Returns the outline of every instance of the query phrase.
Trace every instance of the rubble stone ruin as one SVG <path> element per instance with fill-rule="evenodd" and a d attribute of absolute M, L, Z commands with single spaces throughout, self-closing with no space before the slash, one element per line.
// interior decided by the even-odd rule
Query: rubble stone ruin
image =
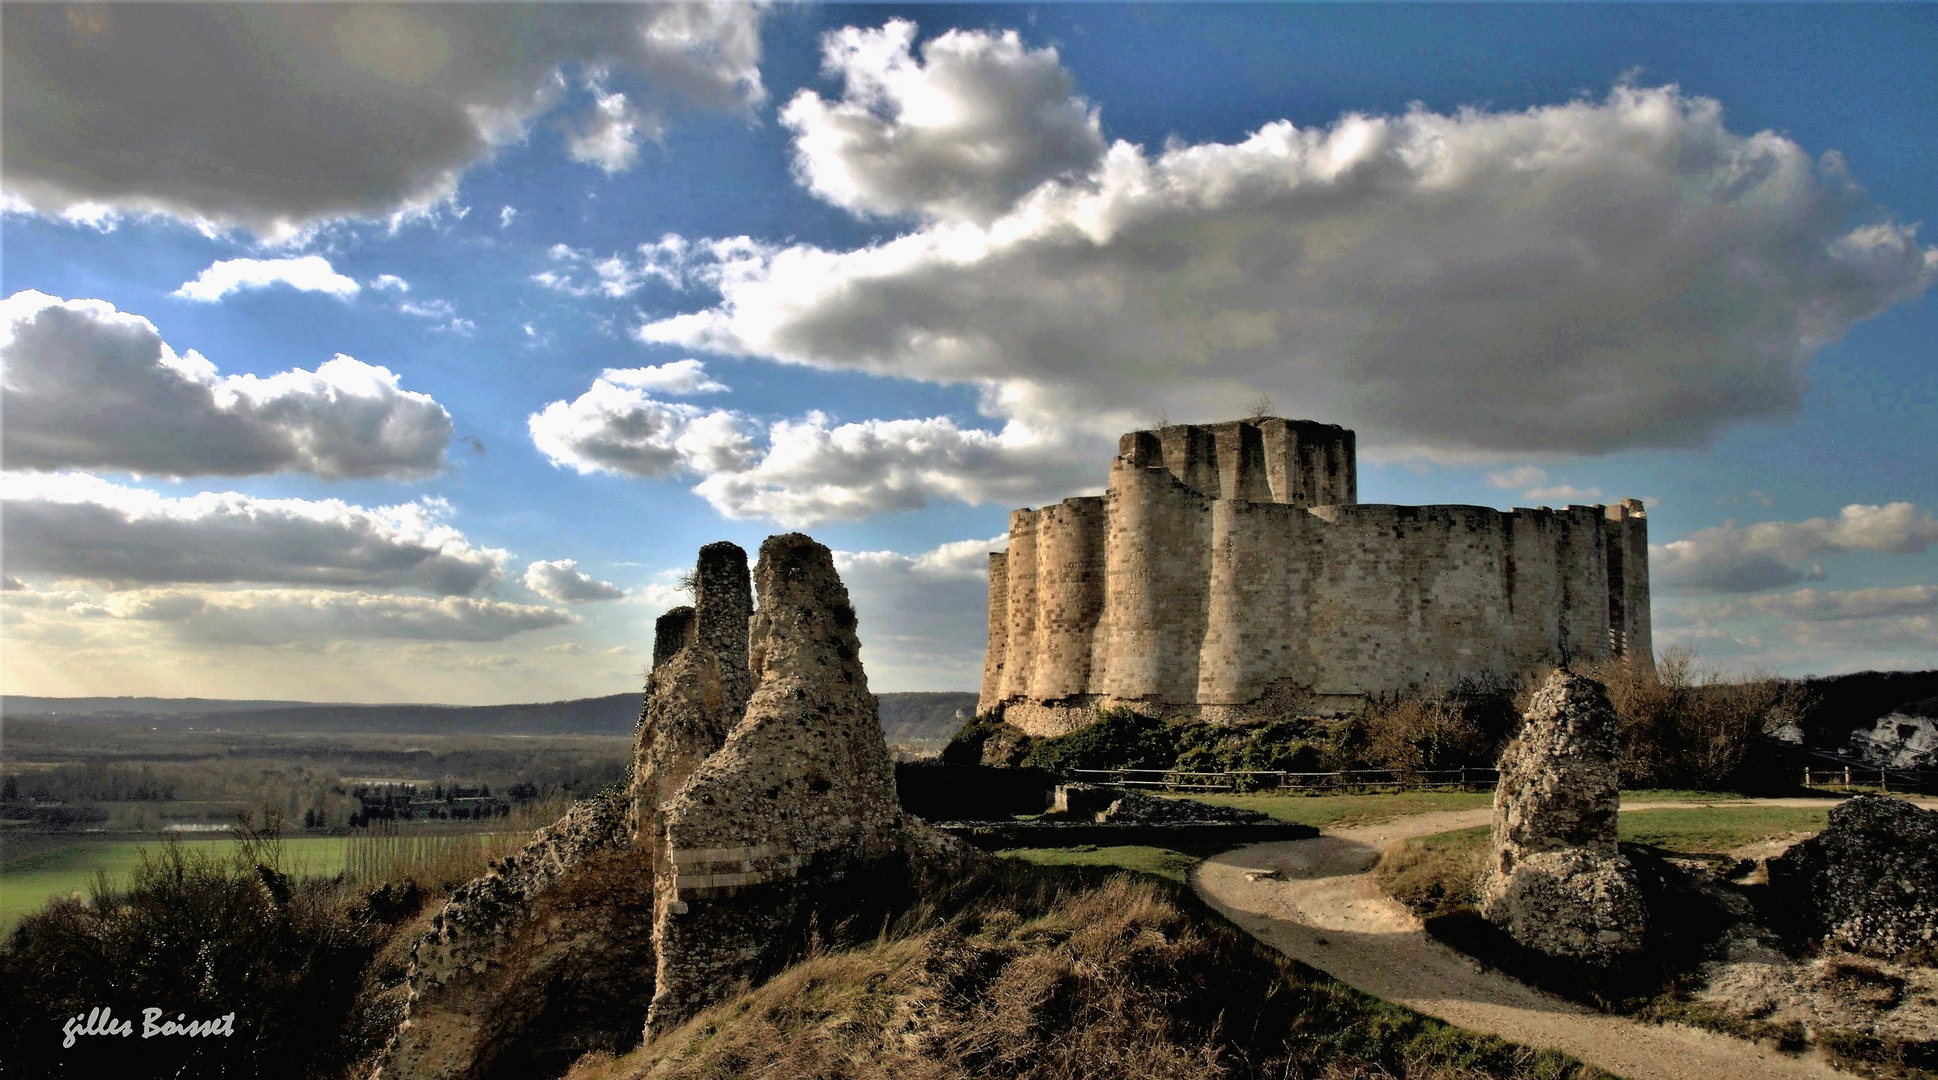
<path fill-rule="evenodd" d="M 1825 942 L 1888 960 L 1913 955 L 1938 956 L 1938 812 L 1882 796 L 1860 794 L 1831 809 L 1827 829 L 1769 862 L 1770 884 L 1785 909 Z"/>
<path fill-rule="evenodd" d="M 1358 503 L 1355 434 L 1339 426 L 1278 418 L 1258 418 L 1210 425 L 1175 425 L 1123 435 L 1104 494 L 1011 513 L 1008 553 L 990 555 L 989 643 L 978 709 L 1035 736 L 1062 734 L 1089 723 L 1097 707 L 1156 707 L 1169 716 L 1224 722 L 1357 710 L 1368 698 L 1444 690 L 1465 681 L 1508 683 L 1533 667 L 1618 656 L 1652 666 L 1645 516 L 1640 502 L 1505 512 L 1473 505 L 1399 506 Z"/>
<path fill-rule="evenodd" d="M 1523 945 L 1554 957 L 1605 967 L 1642 948 L 1648 919 L 1643 896 L 1633 866 L 1618 852 L 1619 750 L 1616 714 L 1599 682 L 1559 669 L 1533 699 L 1520 734 L 1503 753 L 1495 799 L 1490 854 L 1481 885 L 1481 913 Z"/>
<path fill-rule="evenodd" d="M 650 842 L 654 854 L 656 989 L 647 1023 L 649 1031 L 675 1026 L 742 983 L 768 974 L 786 958 L 775 951 L 805 931 L 806 901 L 858 871 L 883 870 L 897 851 L 900 820 L 892 764 L 859 658 L 855 616 L 828 549 L 799 533 L 764 542 L 754 576 L 761 601 L 748 632 L 709 639 L 704 628 L 733 614 L 712 612 L 704 588 L 696 600 L 697 635 L 668 664 L 704 670 L 717 659 L 692 655 L 710 648 L 742 650 L 717 656 L 720 671 L 740 662 L 752 673 L 753 693 L 722 742 L 676 785 L 645 774 L 640 782 L 674 792 L 660 803 L 637 842 Z M 656 674 L 649 717 L 704 712 L 713 690 L 704 680 L 659 682 Z M 717 699 L 729 707 L 738 703 L 725 691 Z"/>
<path fill-rule="evenodd" d="M 749 591 L 746 553 L 731 543 L 710 544 L 700 551 L 693 604 L 659 619 L 630 788 L 583 801 L 526 848 L 459 890 L 413 949 L 406 1016 L 385 1052 L 375 1078 L 467 1080 L 559 1071 L 589 1049 L 622 1050 L 647 1033 L 671 1028 L 732 993 L 779 970 L 810 939 L 880 913 L 908 873 L 910 861 L 967 858 L 959 843 L 900 815 L 890 757 L 860 659 L 855 615 L 828 549 L 802 534 L 787 534 L 764 542 Z"/>

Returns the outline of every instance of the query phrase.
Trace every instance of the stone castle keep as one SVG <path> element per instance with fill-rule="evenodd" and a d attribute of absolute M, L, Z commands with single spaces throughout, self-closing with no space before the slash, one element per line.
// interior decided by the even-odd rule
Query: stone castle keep
<path fill-rule="evenodd" d="M 1335 425 L 1275 417 L 1207 425 L 1176 425 L 1123 435 L 1105 494 L 1011 513 L 1009 552 L 990 555 L 989 643 L 978 707 L 1033 735 L 1054 735 L 1088 724 L 1095 707 L 1125 705 L 1219 723 L 1358 709 L 1371 697 L 1450 689 L 1466 681 L 1504 683 L 1537 665 L 1628 656 L 1652 665 L 1645 514 L 1640 502 L 1505 511 L 1467 505 L 1403 506 L 1358 503 L 1354 432 Z"/>

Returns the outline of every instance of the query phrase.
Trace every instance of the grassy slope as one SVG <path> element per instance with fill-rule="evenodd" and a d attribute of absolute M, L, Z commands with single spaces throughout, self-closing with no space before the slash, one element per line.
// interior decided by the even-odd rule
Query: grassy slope
<path fill-rule="evenodd" d="M 1385 1077 L 1442 1080 L 1596 1076 L 1557 1052 L 1536 1052 L 1448 1026 L 1353 992 L 1260 946 L 1175 885 L 1145 877 L 1067 871 L 1020 875 L 1032 884 L 888 935 L 872 947 L 812 957 L 759 988 L 740 994 L 626 1056 L 589 1055 L 568 1074 L 568 1080 L 634 1080 L 645 1076 L 721 1080 L 731 1077 L 929 1080 L 964 1077 L 1236 1079 L 1243 1077 Z"/>

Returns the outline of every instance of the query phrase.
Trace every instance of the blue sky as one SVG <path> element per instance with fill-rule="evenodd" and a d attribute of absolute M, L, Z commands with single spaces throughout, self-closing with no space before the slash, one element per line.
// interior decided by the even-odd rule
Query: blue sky
<path fill-rule="evenodd" d="M 652 626 L 700 544 L 801 528 L 842 553 L 876 690 L 974 688 L 983 649 L 983 559 L 1013 509 L 1099 489 L 1118 433 L 1157 422 L 1225 420 L 1269 396 L 1277 413 L 1348 424 L 1360 431 L 1362 501 L 1510 505 L 1649 500 L 1658 647 L 1681 642 L 1719 669 L 1806 672 L 1938 665 L 1937 248 L 1938 9 L 1928 5 L 1095 6 L 478 7 L 9 7 L 5 14 L 5 508 L 4 677 L 9 691 L 483 702 L 595 695 L 637 686 Z"/>

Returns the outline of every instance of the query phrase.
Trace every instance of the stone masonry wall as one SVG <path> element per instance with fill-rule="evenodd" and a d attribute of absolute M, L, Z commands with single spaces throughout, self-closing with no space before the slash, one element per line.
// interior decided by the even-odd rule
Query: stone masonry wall
<path fill-rule="evenodd" d="M 1333 426 L 1270 418 L 1199 427 L 1186 425 L 1124 435 L 1105 496 L 1012 513 L 1009 553 L 991 560 L 990 648 L 979 711 L 994 712 L 1034 735 L 1058 734 L 1085 723 L 1096 705 L 1147 705 L 1208 720 L 1235 721 L 1286 709 L 1329 711 L 1360 706 L 1368 697 L 1449 687 L 1463 680 L 1506 681 L 1537 665 L 1627 655 L 1651 664 L 1646 520 L 1639 503 L 1505 511 L 1475 506 L 1412 507 L 1357 504 L 1353 433 Z"/>

